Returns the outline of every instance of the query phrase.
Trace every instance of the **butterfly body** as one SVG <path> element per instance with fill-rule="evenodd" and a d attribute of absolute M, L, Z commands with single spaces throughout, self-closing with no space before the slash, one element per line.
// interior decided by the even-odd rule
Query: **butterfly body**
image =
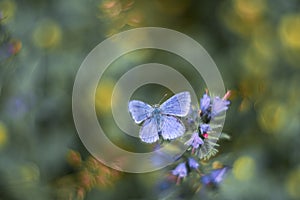
<path fill-rule="evenodd" d="M 134 121 L 138 124 L 142 123 L 142 126 L 140 130 L 140 137 L 143 142 L 150 143 L 156 142 L 159 138 L 160 134 L 164 140 L 169 140 L 174 139 L 180 136 L 185 132 L 185 128 L 183 124 L 178 117 L 183 117 L 187 115 L 189 111 L 190 107 L 191 98 L 189 92 L 183 92 L 175 95 L 160 105 L 156 104 L 153 107 L 141 101 L 135 100 L 130 101 L 128 107 L 130 113 Z"/>
<path fill-rule="evenodd" d="M 158 104 L 156 104 L 155 106 L 154 104 L 154 109 L 152 113 L 152 117 L 156 120 L 157 127 L 158 129 L 158 133 L 160 136 L 161 132 L 161 123 L 162 125 L 161 121 L 162 119 L 161 115 L 161 111 Z"/>

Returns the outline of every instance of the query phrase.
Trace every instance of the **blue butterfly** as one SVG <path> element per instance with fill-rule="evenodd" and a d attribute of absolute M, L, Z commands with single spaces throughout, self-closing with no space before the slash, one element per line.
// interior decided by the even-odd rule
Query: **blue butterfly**
<path fill-rule="evenodd" d="M 182 92 L 173 96 L 160 105 L 157 104 L 153 106 L 151 106 L 141 101 L 133 100 L 129 102 L 128 109 L 135 123 L 139 124 L 143 122 L 142 126 L 140 130 L 139 135 L 142 141 L 148 143 L 153 143 L 157 141 L 161 135 L 163 139 L 168 140 L 174 139 L 184 134 L 185 130 L 185 127 L 181 121 L 181 120 L 176 117 L 184 117 L 189 113 L 191 101 L 190 92 Z"/>

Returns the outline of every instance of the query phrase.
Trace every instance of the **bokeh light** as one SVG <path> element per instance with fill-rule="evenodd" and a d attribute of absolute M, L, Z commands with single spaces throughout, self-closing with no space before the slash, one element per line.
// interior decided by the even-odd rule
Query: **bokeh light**
<path fill-rule="evenodd" d="M 276 133 L 280 134 L 284 134 L 284 130 L 286 122 L 286 119 L 289 117 L 288 114 L 287 108 L 279 102 L 269 101 L 265 102 L 265 103 L 260 110 L 258 119 L 261 126 L 265 131 L 272 134 L 276 134 Z"/>
<path fill-rule="evenodd" d="M 2 14 L 1 19 L 2 17 L 1 21 L 5 22 L 3 23 L 8 23 L 14 16 L 17 9 L 17 5 L 16 5 L 15 1 L 11 0 L 2 0 L 4 1 L 0 1 L 0 4 L 1 16 Z"/>
<path fill-rule="evenodd" d="M 114 84 L 112 80 L 106 79 L 108 80 L 104 80 L 97 88 L 95 98 L 95 102 L 96 110 L 100 112 L 100 113 L 103 112 L 103 113 L 111 111 L 111 98 L 114 87 Z"/>
<path fill-rule="evenodd" d="M 26 182 L 34 182 L 39 180 L 40 176 L 40 174 L 39 169 L 37 165 L 33 163 L 27 163 L 24 165 L 20 166 L 20 171 L 22 179 Z"/>
<path fill-rule="evenodd" d="M 285 184 L 288 192 L 289 196 L 295 199 L 299 199 L 300 197 L 300 192 L 299 188 L 300 182 L 300 168 L 297 169 L 293 170 L 289 173 L 289 174 Z"/>
<path fill-rule="evenodd" d="M 234 162 L 233 167 L 233 173 L 236 179 L 242 181 L 247 181 L 254 177 L 256 175 L 255 173 L 256 167 L 255 160 L 252 158 L 248 156 L 243 156 L 241 157 L 240 157 Z"/>
<path fill-rule="evenodd" d="M 300 15 L 298 14 L 289 14 L 287 15 L 282 17 L 280 21 L 279 28 L 279 32 L 280 38 L 283 44 L 291 48 L 295 48 L 299 49 L 300 47 L 300 40 L 299 36 L 300 30 Z"/>
<path fill-rule="evenodd" d="M 0 150 L 5 146 L 8 141 L 8 134 L 7 129 L 4 123 L 2 122 L 0 122 Z"/>
<path fill-rule="evenodd" d="M 36 46 L 40 48 L 49 48 L 57 46 L 60 42 L 62 38 L 62 34 L 60 26 L 55 21 L 48 19 L 41 19 L 37 24 L 33 32 L 33 41 Z"/>

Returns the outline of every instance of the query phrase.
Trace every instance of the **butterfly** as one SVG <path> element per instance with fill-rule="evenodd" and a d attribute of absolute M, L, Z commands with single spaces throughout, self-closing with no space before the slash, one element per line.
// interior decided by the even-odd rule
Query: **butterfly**
<path fill-rule="evenodd" d="M 161 135 L 163 139 L 168 140 L 174 139 L 183 135 L 185 131 L 185 127 L 181 121 L 178 117 L 185 117 L 189 113 L 191 101 L 190 92 L 181 92 L 171 97 L 163 103 L 161 105 L 157 104 L 153 106 L 150 105 L 141 101 L 135 100 L 130 101 L 128 105 L 128 109 L 135 123 L 139 124 L 143 122 L 142 126 L 139 132 L 140 139 L 144 142 L 148 143 L 152 143 L 156 142 Z"/>

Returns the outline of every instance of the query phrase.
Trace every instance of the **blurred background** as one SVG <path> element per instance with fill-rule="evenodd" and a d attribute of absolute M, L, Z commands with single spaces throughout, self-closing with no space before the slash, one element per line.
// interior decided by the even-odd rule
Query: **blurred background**
<path fill-rule="evenodd" d="M 300 64 L 300 0 L 234 0 L 212 1 L 182 0 L 75 0 L 71 1 L 45 0 L 0 0 L 0 178 L 0 199 L 167 199 L 161 192 L 160 177 L 166 177 L 170 169 L 144 174 L 128 174 L 113 170 L 96 161 L 87 151 L 77 135 L 72 116 L 72 88 L 76 73 L 87 54 L 101 41 L 118 32 L 138 27 L 151 26 L 170 28 L 186 34 L 199 42 L 207 51 L 216 63 L 222 75 L 226 88 L 232 90 L 231 103 L 223 130 L 231 136 L 231 141 L 220 141 L 219 153 L 213 158 L 233 167 L 212 198 L 217 199 L 300 199 L 300 162 L 299 158 L 300 106 L 299 102 Z M 115 82 L 132 67 L 142 63 L 157 62 L 171 66 L 180 71 L 190 81 L 200 98 L 204 91 L 205 86 L 201 77 L 195 77 L 187 62 L 175 55 L 157 50 L 142 50 L 120 57 L 106 72 L 105 79 L 101 80 L 96 95 L 96 109 L 99 113 L 99 122 L 105 126 L 112 141 L 125 149 L 144 151 L 142 144 L 137 145 L 137 140 L 131 139 L 120 131 L 113 122 L 110 106 L 111 95 Z M 133 97 L 157 103 L 169 89 L 156 85 L 146 85 L 136 91 Z"/>

